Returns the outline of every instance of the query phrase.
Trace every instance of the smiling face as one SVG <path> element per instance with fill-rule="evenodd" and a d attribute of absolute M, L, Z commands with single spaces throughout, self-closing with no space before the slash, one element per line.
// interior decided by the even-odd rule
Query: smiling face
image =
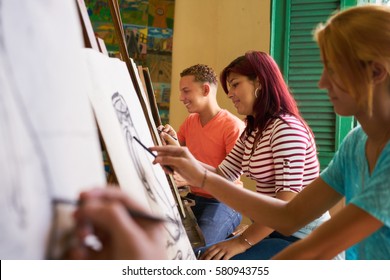
<path fill-rule="evenodd" d="M 187 76 L 183 76 L 180 80 L 179 84 L 180 94 L 180 101 L 184 104 L 187 109 L 189 113 L 199 113 L 202 109 L 204 107 L 204 103 L 208 101 L 204 92 L 204 84 L 200 82 L 196 82 L 194 75 L 189 75 Z"/>
<path fill-rule="evenodd" d="M 241 115 L 254 115 L 253 107 L 255 100 L 255 91 L 257 87 L 254 81 L 251 80 L 246 76 L 231 72 L 227 77 L 227 83 L 229 87 L 228 97 L 231 99 L 237 111 Z"/>

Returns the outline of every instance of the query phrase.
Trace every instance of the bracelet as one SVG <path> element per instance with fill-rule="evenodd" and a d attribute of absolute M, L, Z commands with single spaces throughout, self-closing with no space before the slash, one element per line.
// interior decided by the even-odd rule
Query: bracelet
<path fill-rule="evenodd" d="M 203 189 L 206 182 L 207 176 L 207 174 L 208 170 L 206 169 L 204 169 L 204 174 L 201 185 L 200 184 L 200 188 L 202 188 Z"/>
<path fill-rule="evenodd" d="M 248 241 L 249 240 L 242 235 L 244 234 L 239 235 L 242 236 L 242 237 L 247 244 L 251 247 L 255 244 L 252 244 L 252 243 Z"/>

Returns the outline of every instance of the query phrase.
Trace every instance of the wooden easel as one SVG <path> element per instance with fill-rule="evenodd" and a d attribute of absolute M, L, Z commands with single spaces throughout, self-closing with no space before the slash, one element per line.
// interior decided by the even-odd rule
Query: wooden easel
<path fill-rule="evenodd" d="M 103 40 L 95 35 L 92 24 L 89 17 L 84 0 L 76 0 L 81 25 L 83 33 L 84 42 L 85 48 L 91 48 L 108 56 L 107 50 Z M 102 151 L 105 155 L 108 161 L 108 165 L 110 169 L 106 179 L 109 185 L 118 185 L 118 181 L 110 158 L 108 153 L 104 142 L 98 125 L 97 125 L 99 137 L 100 142 Z"/>
<path fill-rule="evenodd" d="M 108 0 L 109 5 L 112 19 L 114 26 L 115 33 L 118 40 L 119 45 L 119 49 L 122 59 L 126 64 L 128 69 L 136 91 L 138 97 L 145 115 L 148 125 L 155 143 L 155 145 L 162 145 L 162 143 L 156 128 L 155 122 L 147 103 L 148 102 L 146 94 L 140 86 L 141 86 L 137 78 L 137 70 L 133 61 L 129 56 L 128 51 L 126 46 L 122 20 L 121 19 L 119 5 L 117 0 Z M 184 208 L 183 203 L 177 188 L 171 175 L 167 175 L 170 186 L 174 197 L 179 208 L 179 211 L 183 218 L 187 217 Z M 158 117 L 159 120 L 158 111 L 157 113 Z"/>
<path fill-rule="evenodd" d="M 85 47 L 87 48 L 91 48 L 97 51 L 100 51 L 99 47 L 98 42 L 95 35 L 91 21 L 90 21 L 88 13 L 84 0 L 76 0 L 77 5 L 80 18 L 81 25 L 83 33 Z"/>
<path fill-rule="evenodd" d="M 161 125 L 162 125 L 161 119 L 159 113 L 157 103 L 155 97 L 153 86 L 151 80 L 149 69 L 147 67 L 143 67 L 143 73 L 145 81 L 146 88 L 146 92 L 147 92 L 150 104 L 153 117 L 153 118 L 155 122 L 155 126 L 157 127 Z"/>
<path fill-rule="evenodd" d="M 145 115 L 145 117 L 155 145 L 162 145 L 161 140 L 157 131 L 156 127 L 162 124 L 161 122 L 149 72 L 147 68 L 142 69 L 145 83 L 146 93 L 141 86 L 135 64 L 129 56 L 125 42 L 124 32 L 120 14 L 119 6 L 117 0 L 107 0 L 109 4 L 111 14 L 114 26 L 115 33 L 119 43 L 119 47 L 121 58 L 126 64 L 136 92 Z M 193 247 L 200 247 L 205 245 L 205 241 L 202 233 L 191 210 L 191 204 L 185 200 L 183 202 L 173 178 L 172 175 L 166 175 L 169 183 L 180 214 L 182 218 L 183 225 L 187 233 L 187 235 Z M 95 36 L 92 25 L 85 4 L 84 0 L 76 0 L 78 5 L 81 22 L 84 36 L 85 46 L 96 50 L 103 53 L 108 54 L 103 41 Z M 110 169 L 110 173 L 107 179 L 108 183 L 119 184 L 110 159 L 108 153 L 106 153 L 108 158 Z M 103 150 L 107 151 L 102 137 L 99 130 L 99 134 Z"/>

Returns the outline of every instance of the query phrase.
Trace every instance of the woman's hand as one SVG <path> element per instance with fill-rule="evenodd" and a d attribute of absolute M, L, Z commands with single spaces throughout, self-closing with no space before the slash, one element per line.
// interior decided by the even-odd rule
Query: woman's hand
<path fill-rule="evenodd" d="M 218 243 L 210 247 L 204 252 L 200 258 L 202 260 L 227 260 L 238 254 L 245 252 L 248 248 L 246 243 L 241 242 L 241 236 L 224 241 Z"/>
<path fill-rule="evenodd" d="M 177 187 L 188 186 L 189 184 L 181 175 L 176 172 L 174 172 L 173 177 Z"/>
<path fill-rule="evenodd" d="M 79 242 L 77 247 L 71 250 L 70 257 L 78 259 L 166 259 L 166 253 L 164 239 L 160 237 L 163 231 L 161 223 L 140 218 L 132 218 L 128 212 L 128 209 L 135 210 L 148 213 L 148 211 L 139 205 L 119 189 L 114 187 L 101 188 L 81 193 L 80 196 L 81 205 L 75 213 L 75 218 L 77 226 L 76 231 Z M 86 245 L 86 241 L 93 239 L 95 244 L 100 242 L 95 250 Z"/>
<path fill-rule="evenodd" d="M 172 173 L 163 166 L 170 166 L 173 170 L 181 175 L 190 185 L 201 186 L 205 175 L 205 169 L 200 162 L 196 160 L 186 147 L 179 147 L 173 146 L 167 145 L 169 146 L 157 146 L 149 148 L 151 151 L 155 151 L 158 153 L 153 163 L 155 164 L 159 163 L 164 169 L 168 173 Z"/>

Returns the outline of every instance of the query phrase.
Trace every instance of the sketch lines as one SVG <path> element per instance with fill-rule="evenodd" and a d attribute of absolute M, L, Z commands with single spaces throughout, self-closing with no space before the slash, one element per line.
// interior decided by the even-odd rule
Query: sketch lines
<path fill-rule="evenodd" d="M 132 118 L 128 107 L 122 95 L 117 92 L 112 95 L 112 104 L 115 110 L 119 123 L 121 124 L 122 132 L 126 140 L 127 147 L 137 172 L 145 188 L 147 194 L 154 203 L 155 208 L 158 204 L 161 208 L 169 210 L 164 213 L 167 219 L 173 222 L 174 227 L 171 225 L 165 225 L 170 237 L 172 241 L 167 243 L 167 247 L 174 246 L 183 233 L 180 226 L 181 222 L 177 212 L 172 210 L 177 206 L 171 203 L 172 200 L 169 199 L 168 195 L 164 190 L 163 186 L 153 170 L 153 165 L 145 151 L 138 146 L 133 137 L 141 138 L 138 133 Z"/>

